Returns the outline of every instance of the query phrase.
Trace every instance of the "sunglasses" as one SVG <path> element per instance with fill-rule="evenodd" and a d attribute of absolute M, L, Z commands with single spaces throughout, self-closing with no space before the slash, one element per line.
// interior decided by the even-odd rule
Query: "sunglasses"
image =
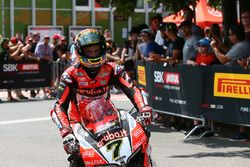
<path fill-rule="evenodd" d="M 198 45 L 198 47 L 208 47 L 205 45 Z"/>

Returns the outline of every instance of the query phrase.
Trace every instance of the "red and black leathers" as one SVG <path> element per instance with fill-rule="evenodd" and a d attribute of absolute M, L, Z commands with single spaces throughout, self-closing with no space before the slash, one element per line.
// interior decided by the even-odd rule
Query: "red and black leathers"
<path fill-rule="evenodd" d="M 109 87 L 115 85 L 121 89 L 127 96 L 138 110 L 141 111 L 147 104 L 146 98 L 142 96 L 140 89 L 134 86 L 132 81 L 124 70 L 120 65 L 110 62 L 108 62 L 101 66 L 98 72 L 94 77 L 90 78 L 90 73 L 88 68 L 84 68 L 80 63 L 70 67 L 62 74 L 58 90 L 57 100 L 54 109 L 51 113 L 52 118 L 57 125 L 60 130 L 61 135 L 63 137 L 72 132 L 70 125 L 76 123 L 81 122 L 80 116 L 84 111 L 85 105 L 94 99 L 103 98 L 109 99 Z"/>

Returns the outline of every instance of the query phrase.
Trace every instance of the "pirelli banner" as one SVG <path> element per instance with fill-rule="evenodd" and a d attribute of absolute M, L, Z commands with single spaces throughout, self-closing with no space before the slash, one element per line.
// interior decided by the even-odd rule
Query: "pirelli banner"
<path fill-rule="evenodd" d="M 145 76 L 138 76 L 138 83 L 144 85 L 149 93 L 149 100 L 154 110 L 162 112 L 171 113 L 174 115 L 180 115 L 184 117 L 199 118 L 203 117 L 220 122 L 239 124 L 250 124 L 250 71 L 242 69 L 241 67 L 230 67 L 222 65 L 204 66 L 179 65 L 173 66 L 165 66 L 164 63 L 157 63 L 147 62 L 144 64 L 138 64 L 137 73 L 139 74 L 146 72 Z"/>
<path fill-rule="evenodd" d="M 203 115 L 207 118 L 217 121 L 222 121 L 227 123 L 244 124 L 250 124 L 250 71 L 237 66 L 238 67 L 230 67 L 221 65 L 217 65 L 209 68 L 203 83 L 205 85 L 204 96 L 202 107 Z"/>
<path fill-rule="evenodd" d="M 52 65 L 47 62 L 43 61 L 39 62 L 25 61 L 20 61 L 16 62 L 5 62 L 0 63 L 0 89 L 9 89 L 28 88 L 49 87 L 51 87 L 52 83 Z"/>

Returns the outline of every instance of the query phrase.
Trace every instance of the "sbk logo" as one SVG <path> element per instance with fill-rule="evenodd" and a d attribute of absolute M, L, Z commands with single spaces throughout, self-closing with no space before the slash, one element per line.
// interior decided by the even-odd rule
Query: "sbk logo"
<path fill-rule="evenodd" d="M 164 79 L 163 78 L 164 72 L 160 71 L 154 71 L 154 82 L 157 83 L 164 83 Z"/>
<path fill-rule="evenodd" d="M 3 67 L 3 72 L 17 72 L 18 70 L 17 66 L 19 65 L 17 64 L 4 64 Z"/>

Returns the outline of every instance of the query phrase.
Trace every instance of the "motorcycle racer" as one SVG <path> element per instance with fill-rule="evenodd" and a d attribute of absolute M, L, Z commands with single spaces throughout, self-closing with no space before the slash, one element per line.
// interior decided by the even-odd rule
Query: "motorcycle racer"
<path fill-rule="evenodd" d="M 54 108 L 51 112 L 51 117 L 59 129 L 63 140 L 64 149 L 70 156 L 68 160 L 70 161 L 70 167 L 84 166 L 80 156 L 77 156 L 79 152 L 79 144 L 73 133 L 72 125 L 81 122 L 81 116 L 85 111 L 84 109 L 87 104 L 93 100 L 103 98 L 110 99 L 109 88 L 114 85 L 120 88 L 130 100 L 138 111 L 143 114 L 148 114 L 152 115 L 152 110 L 150 106 L 148 106 L 146 99 L 140 89 L 135 86 L 132 81 L 122 67 L 114 62 L 107 62 L 106 44 L 105 39 L 96 29 L 85 29 L 76 36 L 74 44 L 75 49 L 74 51 L 77 56 L 78 61 L 67 69 L 64 72 L 61 77 L 57 92 L 56 102 Z M 149 125 L 151 121 L 151 117 L 144 122 Z"/>

